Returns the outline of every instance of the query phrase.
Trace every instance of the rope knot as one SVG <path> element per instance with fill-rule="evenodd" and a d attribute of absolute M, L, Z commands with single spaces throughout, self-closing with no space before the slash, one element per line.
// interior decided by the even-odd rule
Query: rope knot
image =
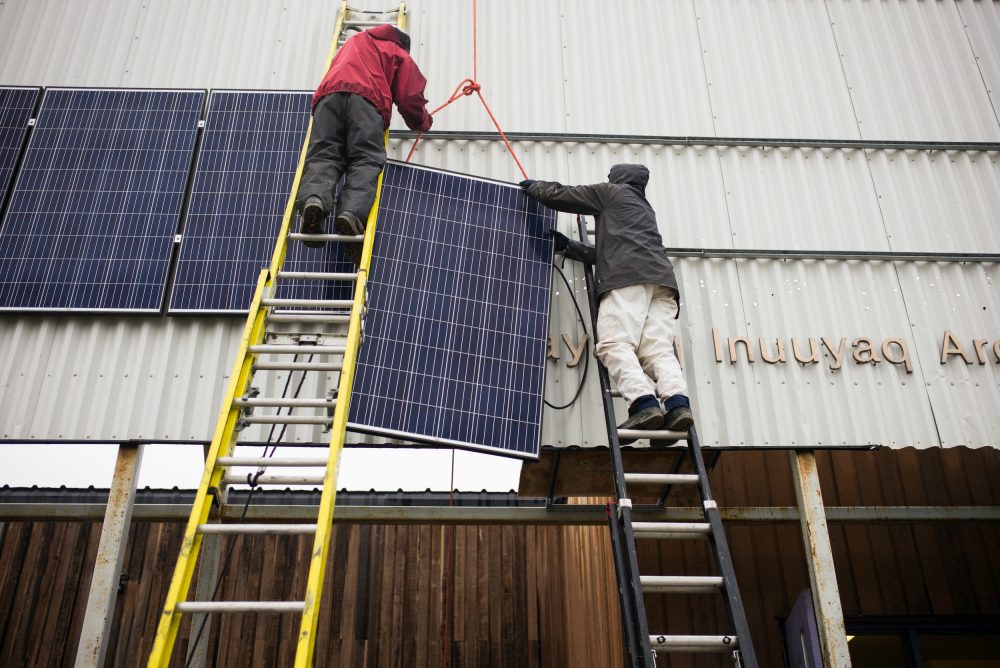
<path fill-rule="evenodd" d="M 463 95 L 469 96 L 480 91 L 482 86 L 477 82 L 467 78 L 466 82 L 463 82 L 462 91 Z"/>

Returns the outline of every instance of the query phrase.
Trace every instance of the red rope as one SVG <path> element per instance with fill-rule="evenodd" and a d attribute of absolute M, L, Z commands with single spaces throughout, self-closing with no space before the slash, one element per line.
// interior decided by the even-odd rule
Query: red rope
<path fill-rule="evenodd" d="M 496 128 L 509 152 L 525 179 L 529 178 L 526 171 L 516 155 L 510 143 L 486 101 L 481 92 L 481 86 L 478 82 L 477 11 L 477 1 L 473 0 L 473 77 L 464 79 L 456 88 L 451 97 L 444 103 L 431 112 L 431 117 L 463 96 L 469 96 L 474 93 L 478 96 L 490 118 Z M 406 162 L 410 161 L 423 134 L 421 131 L 416 138 L 406 158 Z"/>

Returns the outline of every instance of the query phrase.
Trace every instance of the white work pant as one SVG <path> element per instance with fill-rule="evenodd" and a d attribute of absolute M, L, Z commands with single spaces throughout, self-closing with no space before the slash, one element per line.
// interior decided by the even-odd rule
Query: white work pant
<path fill-rule="evenodd" d="M 662 401 L 676 394 L 687 394 L 687 386 L 673 347 L 674 330 L 678 308 L 674 291 L 664 286 L 653 284 L 639 284 L 609 291 L 600 299 L 595 354 L 608 369 L 611 379 L 629 405 L 640 396 L 654 394 Z"/>

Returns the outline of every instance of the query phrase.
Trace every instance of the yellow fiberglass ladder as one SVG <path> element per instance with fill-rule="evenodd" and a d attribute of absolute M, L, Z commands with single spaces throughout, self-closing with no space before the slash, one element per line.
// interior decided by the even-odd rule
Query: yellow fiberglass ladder
<path fill-rule="evenodd" d="M 183 614 L 232 613 L 299 613 L 301 617 L 294 666 L 312 666 L 322 590 L 332 528 L 338 467 L 344 443 L 356 362 L 363 334 L 367 279 L 374 239 L 379 197 L 370 212 L 364 236 L 307 235 L 290 231 L 295 217 L 294 196 L 299 184 L 312 126 L 310 121 L 271 264 L 259 276 L 224 403 L 206 457 L 205 469 L 195 498 L 147 665 L 168 666 Z M 187 600 L 204 535 L 212 534 L 234 537 L 243 534 L 315 534 L 305 591 L 301 601 L 245 601 Z M 322 484 L 322 491 L 316 524 L 283 524 L 219 523 L 228 484 L 250 482 L 254 485 Z M 330 434 L 328 455 L 321 458 L 281 458 L 233 456 L 240 432 L 252 425 L 324 427 Z M 364 244 L 357 273 L 287 272 L 282 270 L 289 241 L 300 242 L 309 240 Z M 336 384 L 313 383 L 319 394 L 311 398 L 263 397 L 256 386 L 268 386 L 267 379 L 255 379 L 255 374 L 275 371 L 325 374 L 340 372 Z M 385 13 L 351 9 L 342 2 L 324 72 L 350 31 L 390 23 L 405 30 L 405 3 Z M 333 300 L 279 298 L 278 285 L 282 281 L 321 281 L 331 285 L 353 280 L 353 299 Z M 267 475 L 263 469 L 268 466 L 325 468 L 322 475 Z M 256 475 L 248 476 L 231 470 L 237 467 L 257 467 Z M 319 414 L 292 414 L 298 409 L 321 409 Z M 322 329 L 336 327 L 335 334 Z"/>

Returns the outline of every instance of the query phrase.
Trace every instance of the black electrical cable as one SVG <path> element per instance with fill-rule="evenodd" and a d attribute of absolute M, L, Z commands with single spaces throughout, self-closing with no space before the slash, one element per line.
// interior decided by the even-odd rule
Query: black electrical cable
<path fill-rule="evenodd" d="M 584 366 L 578 387 L 573 397 L 568 403 L 558 406 L 551 403 L 547 400 L 543 398 L 544 404 L 550 408 L 557 410 L 562 410 L 570 407 L 576 402 L 581 394 L 588 374 L 590 353 L 589 355 L 590 338 L 582 312 L 574 292 L 561 268 L 553 263 L 553 267 L 559 274 L 562 278 L 573 302 L 579 319 L 582 326 L 587 337 L 585 345 L 584 358 Z"/>
<path fill-rule="evenodd" d="M 209 600 L 215 601 L 224 580 L 237 541 L 234 535 L 229 545 L 220 570 L 217 576 L 215 588 Z M 265 471 L 265 467 L 259 467 L 255 475 L 248 474 L 247 481 L 251 488 L 243 508 L 240 518 L 240 524 L 245 520 L 250 505 L 256 492 L 259 488 L 257 480 Z M 269 458 L 273 456 L 287 429 L 287 423 L 281 425 L 281 430 L 277 438 L 272 441 L 277 424 L 272 424 L 264 450 L 263 456 Z M 195 649 L 198 645 L 208 620 L 208 613 L 203 613 L 205 615 L 188 649 L 188 657 L 185 663 L 185 668 L 189 668 Z M 307 372 L 303 371 L 293 397 L 297 398 L 304 383 Z M 286 397 L 293 373 L 290 372 L 282 392 L 282 398 Z M 293 357 L 293 362 L 298 360 L 298 353 Z M 289 406 L 288 414 L 292 414 L 293 408 Z M 308 362 L 312 361 L 314 355 L 310 354 Z M 270 454 L 266 453 L 269 447 L 271 448 Z M 279 407 L 278 414 L 281 412 Z"/>

